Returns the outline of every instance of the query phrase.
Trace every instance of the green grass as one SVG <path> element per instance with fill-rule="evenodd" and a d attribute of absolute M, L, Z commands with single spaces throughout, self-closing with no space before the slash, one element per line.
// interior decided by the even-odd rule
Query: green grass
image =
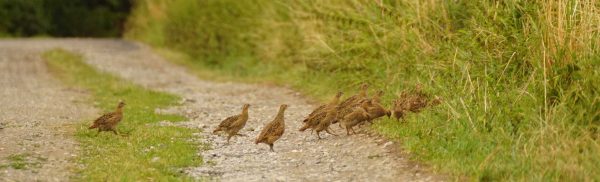
<path fill-rule="evenodd" d="M 91 100 L 95 106 L 105 112 L 114 110 L 119 100 L 124 100 L 127 104 L 124 109 L 124 118 L 117 128 L 124 136 L 118 136 L 106 131 L 96 136 L 96 130 L 87 130 L 93 118 L 78 125 L 75 137 L 80 142 L 82 150 L 79 161 L 83 164 L 84 168 L 80 170 L 77 180 L 86 181 L 144 181 L 148 180 L 165 181 L 184 181 L 190 179 L 178 171 L 182 168 L 201 164 L 201 158 L 197 157 L 198 144 L 191 141 L 193 129 L 171 126 L 158 126 L 156 122 L 163 121 L 175 122 L 185 120 L 184 116 L 159 114 L 154 112 L 156 108 L 163 108 L 175 105 L 180 98 L 173 95 L 159 92 L 151 91 L 106 73 L 99 72 L 83 62 L 82 56 L 58 49 L 45 52 L 44 56 L 52 73 L 69 86 L 85 89 L 91 94 Z"/>
<path fill-rule="evenodd" d="M 316 0 L 282 2 L 253 0 L 244 1 L 224 0 L 195 1 L 191 0 L 155 0 L 151 1 L 138 1 L 128 22 L 127 38 L 143 41 L 160 49 L 168 58 L 188 67 L 204 78 L 281 84 L 291 86 L 307 95 L 322 100 L 329 98 L 339 89 L 351 94 L 361 82 L 370 82 L 373 87 L 386 91 L 383 101 L 388 105 L 398 92 L 419 83 L 425 86 L 425 91 L 442 97 L 444 102 L 439 106 L 419 114 L 408 115 L 406 125 L 385 119 L 372 127 L 377 131 L 391 138 L 399 140 L 415 159 L 431 165 L 437 171 L 460 177 L 465 176 L 478 180 L 545 181 L 581 181 L 600 180 L 600 146 L 599 142 L 600 110 L 600 30 L 600 1 L 588 0 L 527 1 L 519 0 L 484 1 L 460 0 L 399 0 L 395 1 L 347 0 L 320 1 Z"/>
<path fill-rule="evenodd" d="M 41 162 L 48 160 L 45 158 L 39 157 L 35 157 L 30 154 L 24 153 L 20 153 L 22 154 L 13 154 L 7 157 L 8 163 L 9 164 L 6 164 L 0 165 L 0 169 L 10 167 L 14 169 L 21 170 L 19 169 L 38 168 L 41 166 Z"/>

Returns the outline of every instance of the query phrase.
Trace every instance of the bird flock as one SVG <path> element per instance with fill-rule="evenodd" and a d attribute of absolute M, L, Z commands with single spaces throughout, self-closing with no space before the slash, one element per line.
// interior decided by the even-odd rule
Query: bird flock
<path fill-rule="evenodd" d="M 343 93 L 339 91 L 329 103 L 321 105 L 315 109 L 302 121 L 304 125 L 298 130 L 303 132 L 309 129 L 316 134 L 318 139 L 322 139 L 320 133 L 324 131 L 332 135 L 337 136 L 330 128 L 332 125 L 337 123 L 339 127 L 345 128 L 347 135 L 356 134 L 354 127 L 368 123 L 373 123 L 374 120 L 384 116 L 393 117 L 398 121 L 402 120 L 409 112 L 416 113 L 420 112 L 425 107 L 437 105 L 441 103 L 441 99 L 436 96 L 432 99 L 430 95 L 423 92 L 419 84 L 414 89 L 402 91 L 394 101 L 389 109 L 385 108 L 381 102 L 381 98 L 385 93 L 381 90 L 377 91 L 371 98 L 367 94 L 369 85 L 365 83 L 359 86 L 359 92 L 356 94 L 341 100 Z M 284 113 L 288 106 L 282 103 L 276 116 L 271 122 L 264 126 L 262 130 L 256 139 L 255 144 L 263 143 L 269 145 L 271 151 L 274 151 L 273 147 L 275 142 L 284 134 L 285 128 Z M 221 131 L 227 133 L 227 143 L 229 144 L 230 139 L 235 136 L 240 135 L 239 131 L 244 128 L 249 118 L 248 111 L 250 104 L 243 104 L 241 113 L 225 118 L 213 131 L 214 134 Z M 115 134 L 119 134 L 115 127 L 123 119 L 123 112 L 124 102 L 120 101 L 115 111 L 103 115 L 94 121 L 92 126 L 88 129 L 98 129 L 98 134 L 102 131 L 111 131 Z"/>

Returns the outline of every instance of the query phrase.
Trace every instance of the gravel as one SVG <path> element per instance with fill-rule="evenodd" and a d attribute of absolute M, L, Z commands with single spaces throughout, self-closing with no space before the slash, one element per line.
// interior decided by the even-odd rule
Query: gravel
<path fill-rule="evenodd" d="M 339 136 L 321 134 L 324 139 L 318 140 L 310 131 L 302 132 L 298 131 L 302 124 L 301 120 L 316 106 L 293 90 L 279 87 L 228 82 L 220 83 L 201 80 L 183 68 L 166 61 L 155 54 L 145 45 L 127 41 L 107 39 L 52 39 L 48 40 L 14 40 L 4 41 L 0 44 L 24 47 L 35 50 L 41 50 L 57 47 L 82 53 L 88 63 L 101 70 L 112 73 L 151 89 L 172 93 L 182 97 L 181 106 L 155 110 L 161 113 L 177 113 L 185 116 L 191 120 L 176 125 L 200 129 L 195 135 L 199 150 L 198 154 L 204 158 L 203 166 L 183 169 L 186 174 L 199 179 L 227 181 L 443 181 L 443 177 L 434 174 L 408 160 L 406 155 L 399 151 L 397 144 L 367 133 L 363 130 L 356 130 L 362 134 L 346 136 L 345 131 L 336 125 L 332 126 Z M 263 144 L 255 145 L 253 141 L 264 125 L 273 119 L 281 103 L 291 105 L 286 112 L 286 131 L 282 138 L 275 143 L 275 152 L 270 152 L 268 146 Z M 226 136 L 211 134 L 212 130 L 218 125 L 220 121 L 228 116 L 239 113 L 244 102 L 252 105 L 249 110 L 250 118 L 246 126 L 240 133 L 246 135 L 232 138 L 231 143 L 226 145 Z M 161 122 L 160 125 L 173 125 L 168 122 Z"/>
<path fill-rule="evenodd" d="M 38 51 L 24 48 L 19 44 L 15 44 L 10 42 L 0 41 L 0 129 L 0 169 L 0 181 L 66 181 L 71 177 L 73 169 L 78 166 L 72 161 L 78 154 L 78 145 L 72 137 L 72 125 L 97 112 L 93 108 L 80 103 L 87 97 L 79 91 L 62 87 L 61 83 L 50 75 L 38 53 Z M 21 170 L 10 166 L 20 164 L 25 164 Z M 21 157 L 25 161 L 15 160 L 16 155 Z"/>

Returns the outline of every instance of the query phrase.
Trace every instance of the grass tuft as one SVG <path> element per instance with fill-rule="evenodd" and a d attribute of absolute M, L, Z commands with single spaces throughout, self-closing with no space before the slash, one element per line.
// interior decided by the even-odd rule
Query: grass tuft
<path fill-rule="evenodd" d="M 142 181 L 146 180 L 167 181 L 181 181 L 190 180 L 179 171 L 185 167 L 199 165 L 202 159 L 197 156 L 197 144 L 191 141 L 192 135 L 196 131 L 192 129 L 172 126 L 160 126 L 156 124 L 160 121 L 178 122 L 186 119 L 182 116 L 177 115 L 159 114 L 155 113 L 155 109 L 176 105 L 179 98 L 173 95 L 149 90 L 106 73 L 97 71 L 85 63 L 81 55 L 59 49 L 44 52 L 44 56 L 52 73 L 69 86 L 85 89 L 90 92 L 92 96 L 91 100 L 95 106 L 106 112 L 113 111 L 119 100 L 124 100 L 127 104 L 124 109 L 124 117 L 117 129 L 125 136 L 118 136 L 108 132 L 102 132 L 98 136 L 96 130 L 87 130 L 93 120 L 85 121 L 77 126 L 76 139 L 81 143 L 82 153 L 79 160 L 84 166 L 79 172 L 78 180 L 87 181 Z"/>

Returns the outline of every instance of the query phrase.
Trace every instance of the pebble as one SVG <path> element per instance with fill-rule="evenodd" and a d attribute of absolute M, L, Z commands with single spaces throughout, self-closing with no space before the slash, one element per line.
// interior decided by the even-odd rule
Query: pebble
<path fill-rule="evenodd" d="M 393 144 L 393 142 L 391 141 L 387 142 L 383 145 L 383 148 L 385 148 Z"/>

